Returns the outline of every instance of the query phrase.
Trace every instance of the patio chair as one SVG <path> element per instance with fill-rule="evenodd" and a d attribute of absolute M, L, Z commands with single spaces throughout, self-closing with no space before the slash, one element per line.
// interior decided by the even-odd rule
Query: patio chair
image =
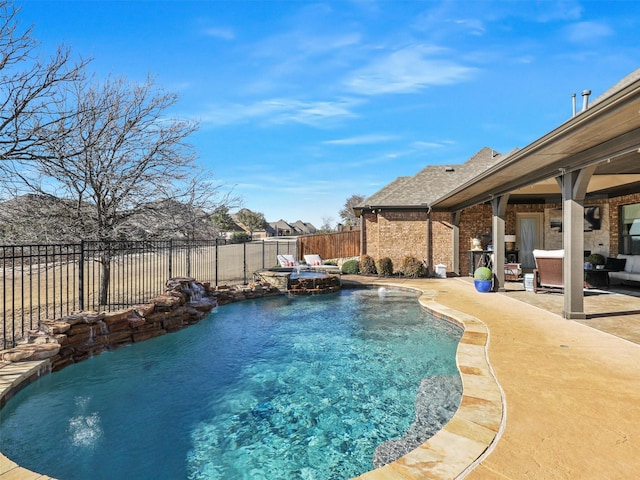
<path fill-rule="evenodd" d="M 508 262 L 504 264 L 504 279 L 507 281 L 512 281 L 516 282 L 523 279 L 522 272 L 521 263 Z M 493 269 L 494 259 L 494 254 L 492 253 L 488 256 L 488 260 L 485 265 L 478 264 L 478 266 L 486 266 Z"/>
<path fill-rule="evenodd" d="M 564 289 L 563 272 L 564 250 L 533 250 L 533 254 L 537 268 L 533 272 L 534 276 L 533 281 L 534 292 L 543 291 L 560 291 Z"/>
<path fill-rule="evenodd" d="M 281 267 L 286 268 L 293 268 L 298 270 L 303 269 L 307 269 L 307 265 L 302 265 L 295 259 L 294 255 L 286 254 L 280 254 L 276 256 Z"/>
<path fill-rule="evenodd" d="M 310 268 L 315 269 L 327 271 L 340 272 L 340 267 L 333 265 L 324 265 L 321 256 L 317 254 L 305 254 L 304 257 L 305 261 Z"/>
<path fill-rule="evenodd" d="M 522 269 L 520 263 L 504 263 L 505 271 L 505 280 L 508 281 L 515 281 L 513 282 L 519 281 L 523 279 L 522 274 Z"/>

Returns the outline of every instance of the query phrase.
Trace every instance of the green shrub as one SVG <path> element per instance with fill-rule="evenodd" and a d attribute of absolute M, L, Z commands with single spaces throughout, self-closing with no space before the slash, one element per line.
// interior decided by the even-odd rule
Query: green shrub
<path fill-rule="evenodd" d="M 370 256 L 364 253 L 360 259 L 359 269 L 361 274 L 369 275 L 373 275 L 377 274 L 376 266 L 374 259 Z"/>
<path fill-rule="evenodd" d="M 248 233 L 244 232 L 236 232 L 234 233 L 233 233 L 230 239 L 230 243 L 235 244 L 241 243 L 248 242 L 250 241 L 250 237 Z"/>
<path fill-rule="evenodd" d="M 383 257 L 376 262 L 376 266 L 378 275 L 383 276 L 393 276 L 393 265 L 392 260 L 388 257 Z"/>
<path fill-rule="evenodd" d="M 605 260 L 604 256 L 600 254 L 595 253 L 588 256 L 587 261 L 593 265 L 603 265 L 605 264 Z"/>
<path fill-rule="evenodd" d="M 359 261 L 354 259 L 352 260 L 348 260 L 343 263 L 342 268 L 342 273 L 347 274 L 358 274 L 359 272 Z"/>
<path fill-rule="evenodd" d="M 410 255 L 408 255 L 403 258 L 402 265 L 402 271 L 405 277 L 416 278 L 425 276 L 426 271 L 425 267 L 422 261 L 415 257 Z"/>
<path fill-rule="evenodd" d="M 493 277 L 493 273 L 491 269 L 487 267 L 480 267 L 475 270 L 474 275 L 474 279 L 477 280 L 491 280 Z"/>

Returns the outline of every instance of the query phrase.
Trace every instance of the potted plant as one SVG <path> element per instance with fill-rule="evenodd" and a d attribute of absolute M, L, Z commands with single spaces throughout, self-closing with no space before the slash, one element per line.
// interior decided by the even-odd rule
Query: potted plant
<path fill-rule="evenodd" d="M 492 291 L 492 285 L 493 273 L 491 269 L 487 267 L 478 267 L 474 272 L 474 284 L 477 291 L 485 293 Z"/>
<path fill-rule="evenodd" d="M 605 268 L 603 267 L 605 263 L 605 258 L 604 256 L 600 254 L 595 253 L 590 255 L 587 258 L 587 262 L 589 263 L 597 269 Z"/>

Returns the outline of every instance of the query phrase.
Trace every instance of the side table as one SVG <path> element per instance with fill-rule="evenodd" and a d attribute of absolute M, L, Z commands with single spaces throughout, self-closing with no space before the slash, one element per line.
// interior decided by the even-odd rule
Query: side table
<path fill-rule="evenodd" d="M 584 286 L 587 288 L 593 288 L 604 287 L 609 288 L 610 284 L 609 272 L 616 271 L 611 269 L 589 269 L 584 271 Z"/>

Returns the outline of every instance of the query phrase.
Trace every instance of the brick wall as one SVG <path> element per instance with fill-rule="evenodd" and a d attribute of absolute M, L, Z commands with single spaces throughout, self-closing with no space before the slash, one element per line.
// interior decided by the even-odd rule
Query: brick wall
<path fill-rule="evenodd" d="M 419 259 L 428 259 L 427 244 L 427 212 L 397 211 L 384 211 L 376 214 L 364 214 L 365 224 L 365 252 L 376 260 L 387 257 L 392 260 L 395 270 L 401 266 L 403 258 L 409 254 Z"/>
<path fill-rule="evenodd" d="M 362 254 L 367 254 L 375 258 L 376 260 L 379 250 L 378 219 L 378 215 L 369 213 L 362 216 L 364 230 L 363 235 L 363 249 Z"/>
<path fill-rule="evenodd" d="M 451 213 L 445 212 L 432 212 L 428 221 L 426 212 L 410 212 L 404 211 L 386 212 L 364 215 L 365 232 L 364 236 L 365 252 L 377 260 L 385 256 L 391 258 L 396 269 L 400 266 L 404 255 L 410 255 L 426 260 L 433 271 L 436 264 L 445 264 L 449 273 L 453 270 L 453 247 Z M 591 201 L 587 205 L 602 205 L 602 231 L 585 232 L 585 249 L 594 251 L 607 250 L 611 256 L 617 255 L 619 242 L 619 210 L 622 205 L 640 203 L 640 193 L 603 200 Z M 461 213 L 459 235 L 459 257 L 460 275 L 464 276 L 469 275 L 469 251 L 472 247 L 471 240 L 477 236 L 489 236 L 492 228 L 492 209 L 488 203 L 467 208 Z M 505 219 L 505 234 L 516 232 L 518 213 L 544 213 L 544 248 L 558 248 L 558 232 L 552 233 L 549 226 L 549 216 L 553 209 L 562 207 L 561 203 L 512 204 L 508 206 Z M 609 236 L 603 238 L 602 234 Z"/>
<path fill-rule="evenodd" d="M 492 223 L 492 210 L 490 205 L 484 204 L 471 207 L 462 211 L 460 219 L 459 250 L 459 257 L 460 275 L 465 276 L 470 274 L 469 269 L 469 251 L 472 247 L 472 238 L 490 235 Z"/>
<path fill-rule="evenodd" d="M 430 266 L 433 271 L 438 263 L 446 265 L 446 272 L 453 272 L 453 234 L 452 213 L 434 212 L 431 215 L 432 234 L 431 239 L 431 261 Z"/>

